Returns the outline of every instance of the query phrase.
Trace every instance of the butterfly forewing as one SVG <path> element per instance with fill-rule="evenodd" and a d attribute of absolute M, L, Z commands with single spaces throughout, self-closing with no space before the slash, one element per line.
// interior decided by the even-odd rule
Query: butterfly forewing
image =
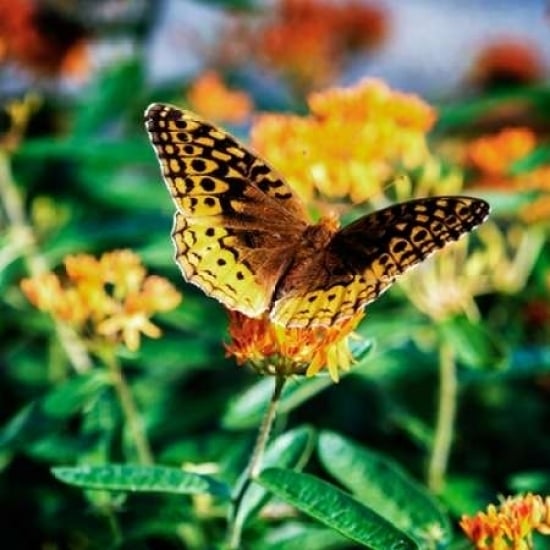
<path fill-rule="evenodd" d="M 343 319 L 351 317 L 379 296 L 404 272 L 421 262 L 434 252 L 457 240 L 485 220 L 489 212 L 489 205 L 483 200 L 467 197 L 434 197 L 397 204 L 363 217 L 336 233 L 317 262 L 304 268 L 297 265 L 292 288 L 285 292 L 284 286 L 271 311 L 272 320 L 287 326 L 328 326 Z"/>
<path fill-rule="evenodd" d="M 152 104 L 145 112 L 146 128 L 158 158 L 163 176 L 177 209 L 172 236 L 176 247 L 176 259 L 186 279 L 196 285 L 231 309 L 235 309 L 249 316 L 258 316 L 270 306 L 273 289 L 289 262 L 307 224 L 303 206 L 290 189 L 272 169 L 230 135 L 193 114 L 168 105 Z"/>

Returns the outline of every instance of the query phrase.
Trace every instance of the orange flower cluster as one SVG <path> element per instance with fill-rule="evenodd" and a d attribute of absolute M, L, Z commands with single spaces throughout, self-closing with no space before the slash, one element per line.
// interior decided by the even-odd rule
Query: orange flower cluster
<path fill-rule="evenodd" d="M 217 122 L 234 123 L 240 123 L 245 122 L 250 115 L 253 109 L 253 104 L 249 95 L 245 91 L 230 90 L 224 83 L 219 74 L 214 71 L 207 71 L 200 76 L 191 86 L 187 93 L 187 98 L 191 108 L 205 118 Z"/>
<path fill-rule="evenodd" d="M 85 254 L 69 256 L 64 261 L 66 276 L 62 278 L 50 272 L 21 281 L 21 288 L 31 303 L 39 309 L 48 313 L 61 322 L 70 326 L 84 337 L 93 342 L 98 340 L 115 343 L 122 342 L 132 351 L 138 350 L 141 333 L 153 338 L 160 337 L 160 329 L 150 321 L 150 317 L 157 312 L 173 309 L 180 303 L 182 297 L 166 279 L 156 276 L 148 276 L 138 256 L 129 250 L 118 250 L 101 255 L 99 259 Z"/>
<path fill-rule="evenodd" d="M 387 15 L 380 7 L 357 1 L 350 1 L 342 3 L 319 0 L 281 0 L 275 20 L 259 28 L 257 53 L 263 61 L 284 73 L 299 89 L 309 89 L 327 84 L 337 75 L 347 53 L 377 46 L 387 35 Z"/>
<path fill-rule="evenodd" d="M 287 328 L 272 323 L 267 317 L 257 318 L 249 318 L 238 312 L 229 311 L 230 322 L 229 329 L 231 343 L 226 346 L 227 354 L 234 356 L 239 364 L 248 363 L 260 373 L 284 376 L 299 374 L 314 375 L 324 368 L 327 369 L 333 381 L 338 381 L 340 370 L 348 371 L 354 359 L 349 348 L 349 339 L 352 332 L 364 316 L 364 312 L 330 327 L 300 328 Z"/>
<path fill-rule="evenodd" d="M 392 177 L 397 166 L 409 169 L 420 166 L 430 158 L 425 136 L 436 120 L 435 110 L 416 96 L 393 91 L 379 80 L 363 80 L 354 87 L 329 89 L 328 91 L 311 94 L 308 99 L 311 114 L 302 117 L 285 115 L 263 115 L 252 128 L 252 145 L 281 171 L 292 188 L 306 201 L 313 201 L 317 192 L 326 198 L 348 198 L 355 203 L 360 203 L 380 193 L 388 179 Z"/>
<path fill-rule="evenodd" d="M 528 128 L 507 128 L 494 135 L 480 137 L 469 144 L 468 153 L 469 162 L 484 174 L 489 177 L 501 178 L 509 175 L 513 163 L 525 157 L 533 151 L 536 145 L 536 137 L 533 131 Z"/>
<path fill-rule="evenodd" d="M 514 174 L 513 169 L 514 163 L 523 159 L 534 152 L 538 144 L 536 134 L 530 128 L 507 128 L 495 134 L 481 137 L 470 143 L 467 150 L 467 157 L 470 164 L 479 174 L 476 184 L 501 189 L 511 188 L 523 190 L 534 189 L 546 192 L 542 196 L 525 207 L 520 213 L 520 217 L 528 223 L 533 223 L 547 220 L 550 216 L 550 197 L 547 193 L 550 192 L 550 166 L 540 166 L 530 171 Z"/>
<path fill-rule="evenodd" d="M 74 77 L 81 77 L 89 72 L 89 63 L 84 28 L 76 22 L 68 20 L 51 8 L 32 0 L 0 0 L 0 61 L 13 61 L 41 74 L 50 75 L 59 73 Z"/>
<path fill-rule="evenodd" d="M 521 39 L 505 38 L 493 42 L 482 49 L 477 57 L 471 70 L 471 81 L 484 88 L 489 88 L 495 85 L 504 84 L 527 84 L 541 80 L 544 76 L 545 71 L 541 55 L 536 46 Z"/>
<path fill-rule="evenodd" d="M 473 517 L 463 516 L 460 525 L 470 540 L 474 543 L 477 550 L 529 550 L 533 548 L 532 539 L 532 532 L 536 531 L 546 535 L 550 534 L 550 497 L 543 498 L 529 493 L 524 496 L 509 497 L 498 506 L 489 505 L 486 512 L 480 512 Z"/>

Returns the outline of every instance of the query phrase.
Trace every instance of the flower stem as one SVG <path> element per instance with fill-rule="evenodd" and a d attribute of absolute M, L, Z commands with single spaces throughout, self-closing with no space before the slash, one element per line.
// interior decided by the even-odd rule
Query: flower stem
<path fill-rule="evenodd" d="M 439 362 L 440 378 L 438 412 L 433 445 L 428 468 L 427 481 L 428 487 L 436 493 L 440 493 L 443 487 L 451 449 L 456 413 L 458 383 L 457 383 L 455 358 L 453 350 L 448 344 L 443 342 L 440 346 L 439 353 Z"/>
<path fill-rule="evenodd" d="M 277 408 L 287 377 L 278 374 L 275 378 L 275 385 L 273 394 L 259 429 L 257 439 L 243 478 L 238 487 L 233 500 L 232 514 L 229 527 L 229 549 L 234 550 L 240 549 L 240 542 L 244 518 L 239 518 L 239 510 L 244 496 L 248 488 L 252 482 L 260 473 L 264 454 L 274 421 L 276 416 Z"/>
<path fill-rule="evenodd" d="M 142 420 L 130 389 L 123 374 L 120 364 L 112 349 L 100 354 L 111 374 L 114 387 L 134 446 L 139 464 L 144 465 L 150 465 L 154 463 L 153 458 L 149 443 L 144 430 Z"/>

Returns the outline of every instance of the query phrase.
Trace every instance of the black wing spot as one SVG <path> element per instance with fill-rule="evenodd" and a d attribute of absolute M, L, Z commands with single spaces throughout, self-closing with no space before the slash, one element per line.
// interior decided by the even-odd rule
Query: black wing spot
<path fill-rule="evenodd" d="M 422 242 L 422 241 L 426 240 L 428 236 L 428 232 L 424 229 L 422 229 L 413 234 L 412 240 L 416 243 Z"/>
<path fill-rule="evenodd" d="M 403 239 L 400 239 L 392 248 L 392 252 L 396 254 L 399 254 L 405 251 L 408 245 L 407 241 Z"/>
<path fill-rule="evenodd" d="M 191 165 L 192 169 L 198 173 L 204 172 L 205 171 L 207 166 L 205 160 L 196 158 L 191 161 Z"/>
<path fill-rule="evenodd" d="M 200 184 L 202 188 L 205 192 L 213 192 L 216 186 L 215 181 L 211 178 L 206 177 L 201 180 Z"/>

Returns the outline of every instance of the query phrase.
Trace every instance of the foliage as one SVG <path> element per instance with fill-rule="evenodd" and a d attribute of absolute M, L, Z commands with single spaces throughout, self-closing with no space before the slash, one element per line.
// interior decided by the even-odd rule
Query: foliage
<path fill-rule="evenodd" d="M 288 550 L 296 548 L 467 548 L 459 523 L 460 516 L 478 513 L 501 494 L 550 493 L 549 387 L 550 365 L 550 281 L 548 140 L 539 125 L 549 117 L 550 88 L 546 84 L 483 90 L 439 107 L 435 129 L 421 128 L 402 148 L 419 147 L 412 166 L 369 150 L 368 162 L 377 163 L 376 194 L 369 188 L 370 203 L 344 192 L 331 197 L 307 180 L 311 213 L 334 207 L 344 220 L 391 200 L 403 200 L 419 194 L 474 194 L 491 202 L 492 219 L 469 238 L 414 272 L 372 306 L 348 343 L 355 361 L 336 385 L 324 371 L 314 377 L 291 376 L 282 389 L 273 430 L 254 480 L 248 471 L 256 434 L 273 392 L 274 382 L 227 357 L 228 317 L 220 304 L 181 280 L 169 238 L 173 211 L 143 126 L 143 109 L 154 100 L 185 105 L 196 78 L 178 79 L 167 84 L 150 83 L 146 56 L 140 53 L 91 73 L 75 95 L 39 81 L 4 106 L 7 128 L 0 143 L 1 242 L 0 497 L 2 542 L 8 547 L 29 548 L 248 548 Z M 153 276 L 169 280 L 184 296 L 179 306 L 160 307 L 141 342 L 127 346 L 123 337 L 98 338 L 88 317 L 76 330 L 30 304 L 20 281 L 51 269 L 65 285 L 63 265 L 69 255 L 88 254 L 95 258 L 119 248 L 135 251 Z M 310 160 L 334 149 L 324 146 L 322 122 L 307 119 L 304 74 L 291 78 L 282 70 L 281 81 L 289 86 L 265 108 L 285 107 L 306 117 L 286 123 L 292 132 L 272 141 L 255 133 L 268 159 L 270 146 L 284 163 L 285 147 L 304 149 L 308 143 L 292 141 L 306 122 L 317 125 Z M 214 69 L 245 88 L 252 99 L 262 97 L 262 86 L 221 56 L 222 48 L 212 55 Z M 522 147 L 513 148 L 507 140 L 471 144 L 516 124 L 497 117 L 521 106 Z M 480 160 L 479 149 L 507 155 L 496 172 Z M 231 131 L 248 141 L 251 113 L 243 112 L 243 121 L 232 121 Z M 255 10 L 252 2 L 212 2 L 218 9 Z M 333 126 L 335 145 L 356 140 L 356 134 L 337 142 L 346 125 Z M 324 160 L 338 172 L 338 162 L 354 164 L 333 155 Z M 537 533 L 524 544 L 550 547 Z M 142 26 L 125 29 L 144 44 Z M 110 279 L 103 285 L 107 298 L 117 297 Z M 304 166 L 288 165 L 288 173 L 305 172 Z M 550 505 L 535 501 L 541 518 Z M 319 80 L 334 79 L 334 67 Z M 530 529 L 546 525 L 540 518 Z"/>

